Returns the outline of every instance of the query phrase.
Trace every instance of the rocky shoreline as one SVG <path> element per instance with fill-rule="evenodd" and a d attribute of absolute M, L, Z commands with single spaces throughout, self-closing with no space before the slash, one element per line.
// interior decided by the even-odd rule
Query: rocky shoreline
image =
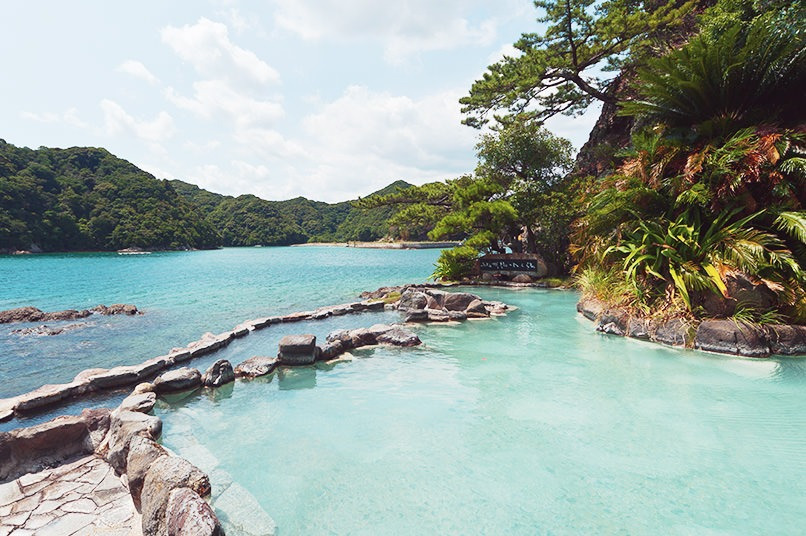
<path fill-rule="evenodd" d="M 35 426 L 0 433 L 0 483 L 0 513 L 7 511 L 3 527 L 18 531 L 70 526 L 69 534 L 78 531 L 118 530 L 123 534 L 185 534 L 212 536 L 224 534 L 223 524 L 209 503 L 213 491 L 207 474 L 159 444 L 163 421 L 150 414 L 158 398 L 175 393 L 218 388 L 239 379 L 246 380 L 273 373 L 278 367 L 309 366 L 320 360 L 334 362 L 351 350 L 378 345 L 409 347 L 422 344 L 418 336 L 402 324 L 377 324 L 370 327 L 330 332 L 322 346 L 317 346 L 315 335 L 292 335 L 281 338 L 276 357 L 254 356 L 234 367 L 228 360 L 218 360 L 204 372 L 186 367 L 163 372 L 151 381 L 140 381 L 147 373 L 153 376 L 163 362 L 150 360 L 137 367 L 118 367 L 109 371 L 92 370 L 81 372 L 71 386 L 102 387 L 135 381 L 137 385 L 115 410 L 86 409 L 78 416 L 63 416 Z M 450 293 L 425 285 L 379 289 L 377 298 L 278 317 L 268 317 L 247 322 L 220 336 L 208 336 L 168 355 L 174 362 L 217 350 L 233 339 L 275 323 L 322 319 L 346 313 L 395 309 L 405 315 L 406 322 L 425 321 L 447 322 L 502 315 L 512 308 L 500 302 L 486 302 L 472 293 Z M 25 411 L 39 403 L 54 403 L 63 399 L 44 396 L 46 391 L 62 393 L 65 386 L 45 386 L 36 391 L 16 398 L 13 411 Z M 95 492 L 99 487 L 98 476 L 110 491 L 100 499 Z M 43 492 L 52 498 L 47 509 L 38 507 Z M 263 531 L 274 531 L 273 521 L 263 521 Z"/>
<path fill-rule="evenodd" d="M 660 320 L 633 315 L 628 310 L 620 308 L 610 308 L 602 302 L 594 298 L 582 298 L 577 305 L 577 310 L 586 318 L 596 323 L 596 331 L 603 333 L 660 343 L 665 345 L 745 357 L 764 358 L 774 355 L 793 356 L 806 355 L 806 325 L 773 324 L 761 326 L 749 323 L 738 322 L 728 319 L 707 319 L 696 323 L 680 317 L 676 317 Z"/>
<path fill-rule="evenodd" d="M 35 307 L 29 306 L 0 311 L 0 324 L 16 323 L 37 322 L 64 321 L 86 318 L 93 314 L 110 315 L 126 315 L 131 316 L 144 314 L 134 305 L 130 304 L 114 304 L 108 307 L 102 304 L 90 309 L 79 310 L 71 309 L 54 312 L 44 312 Z"/>

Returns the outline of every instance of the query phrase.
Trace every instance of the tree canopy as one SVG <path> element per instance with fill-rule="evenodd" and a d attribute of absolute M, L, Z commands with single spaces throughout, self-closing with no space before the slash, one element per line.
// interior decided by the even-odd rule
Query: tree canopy
<path fill-rule="evenodd" d="M 644 56 L 654 40 L 670 32 L 685 21 L 695 4 L 696 0 L 651 0 L 647 1 L 625 0 L 537 0 L 533 3 L 543 14 L 537 22 L 548 24 L 544 33 L 524 33 L 514 45 L 519 52 L 518 56 L 508 56 L 489 66 L 482 78 L 474 82 L 467 96 L 460 99 L 467 126 L 480 127 L 489 121 L 489 114 L 516 115 L 528 114 L 532 119 L 542 122 L 558 114 L 579 115 L 595 100 L 614 103 L 617 97 L 608 90 L 613 76 L 605 76 L 605 72 L 619 70 L 627 62 L 635 62 Z"/>

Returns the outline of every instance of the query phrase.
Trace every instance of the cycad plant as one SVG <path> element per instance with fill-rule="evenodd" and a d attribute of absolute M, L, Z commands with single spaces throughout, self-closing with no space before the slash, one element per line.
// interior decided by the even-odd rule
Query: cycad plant
<path fill-rule="evenodd" d="M 737 22 L 715 38 L 703 35 L 696 36 L 683 47 L 651 61 L 639 73 L 639 82 L 636 88 L 639 98 L 622 104 L 622 113 L 636 116 L 650 124 L 659 124 L 692 132 L 698 138 L 723 138 L 746 126 L 774 122 L 786 124 L 802 116 L 803 90 L 806 85 L 806 18 L 803 11 L 786 11 L 789 16 L 774 12 L 758 17 L 746 26 Z"/>

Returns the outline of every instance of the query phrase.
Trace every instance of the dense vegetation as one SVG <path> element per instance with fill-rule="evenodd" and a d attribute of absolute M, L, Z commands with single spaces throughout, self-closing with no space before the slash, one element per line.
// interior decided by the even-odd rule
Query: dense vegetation
<path fill-rule="evenodd" d="M 503 250 L 537 252 L 556 267 L 575 273 L 584 292 L 642 314 L 687 316 L 693 319 L 709 316 L 730 316 L 750 322 L 806 321 L 806 116 L 802 102 L 806 78 L 806 14 L 800 1 L 746 0 L 634 2 L 630 0 L 537 0 L 548 29 L 542 34 L 526 34 L 514 45 L 521 53 L 492 65 L 462 101 L 468 126 L 493 125 L 478 146 L 479 164 L 474 175 L 413 189 L 379 201 L 407 204 L 392 223 L 423 229 L 433 224 L 432 237 L 449 235 L 466 239 L 465 244 L 441 255 L 435 276 L 457 279 L 466 275 L 478 254 Z M 542 129 L 542 122 L 556 114 L 580 114 L 594 99 L 604 103 L 602 116 L 574 171 L 568 175 L 564 142 Z M 610 139 L 626 140 L 618 148 L 597 142 Z M 581 165 L 581 160 L 598 160 L 595 166 Z M 581 172 L 596 169 L 594 177 Z"/>
<path fill-rule="evenodd" d="M 392 206 L 369 209 L 356 208 L 352 202 L 331 204 L 299 198 L 286 201 L 267 201 L 248 194 L 234 198 L 213 193 L 183 182 L 158 180 L 151 175 L 99 148 L 33 149 L 13 146 L 0 139 L 0 251 L 28 250 L 57 251 L 114 250 L 132 247 L 148 249 L 184 249 L 226 246 L 283 245 L 313 241 L 370 241 L 380 239 L 389 233 L 388 219 L 397 211 Z M 377 193 L 385 195 L 411 185 L 399 180 Z"/>
<path fill-rule="evenodd" d="M 171 182 L 175 190 L 189 202 L 202 210 L 207 222 L 220 232 L 223 246 L 245 246 L 262 245 L 273 246 L 312 242 L 375 241 L 389 234 L 388 220 L 397 210 L 393 207 L 383 207 L 368 209 L 357 207 L 352 201 L 333 204 L 313 201 L 300 197 L 284 201 L 268 201 L 252 195 L 233 197 L 213 193 L 184 182 L 176 180 Z M 378 195 L 385 195 L 412 186 L 404 181 L 396 181 L 368 198 Z"/>
<path fill-rule="evenodd" d="M 220 241 L 216 231 L 193 206 L 181 199 L 168 182 L 158 180 L 126 161 L 98 148 L 41 149 L 35 150 L 17 147 L 0 140 L 0 250 L 39 248 L 46 251 L 91 250 L 112 250 L 129 247 L 158 248 L 204 248 L 217 246 Z"/>

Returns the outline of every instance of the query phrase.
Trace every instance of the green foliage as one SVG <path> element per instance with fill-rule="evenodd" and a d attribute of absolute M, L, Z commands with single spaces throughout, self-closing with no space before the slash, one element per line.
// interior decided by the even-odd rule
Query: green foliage
<path fill-rule="evenodd" d="M 497 110 L 510 115 L 528 114 L 540 123 L 557 114 L 579 115 L 595 100 L 612 103 L 616 99 L 608 90 L 611 79 L 601 79 L 599 73 L 603 70 L 616 70 L 626 63 L 639 61 L 647 52 L 653 39 L 664 35 L 684 23 L 695 2 L 689 1 L 648 2 L 628 0 L 536 0 L 534 5 L 545 14 L 537 22 L 548 23 L 545 33 L 526 33 L 514 44 L 521 54 L 514 57 L 507 57 L 489 67 L 483 78 L 474 82 L 468 95 L 460 100 L 466 117 L 464 123 L 478 128 L 488 121 L 487 115 Z"/>
<path fill-rule="evenodd" d="M 746 126 L 773 122 L 796 125 L 802 110 L 802 93 L 806 83 L 806 17 L 771 12 L 756 18 L 750 23 L 735 22 L 715 36 L 706 34 L 695 37 L 684 47 L 649 61 L 647 66 L 640 70 L 639 81 L 636 87 L 639 97 L 622 105 L 624 114 L 634 115 L 651 124 L 661 123 L 673 128 L 692 129 L 697 136 L 710 138 L 725 137 Z"/>
<path fill-rule="evenodd" d="M 111 250 L 134 246 L 155 249 L 204 248 L 219 246 L 220 238 L 213 227 L 205 221 L 195 208 L 181 199 L 167 181 L 161 181 L 102 149 L 77 147 L 66 149 L 41 148 L 37 150 L 22 149 L 0 140 L 0 250 L 27 249 L 35 244 L 46 251 Z"/>
<path fill-rule="evenodd" d="M 463 245 L 452 249 L 443 250 L 435 265 L 436 269 L 430 278 L 437 280 L 452 281 L 458 281 L 470 274 L 478 257 L 479 253 L 476 248 L 467 245 Z"/>
<path fill-rule="evenodd" d="M 301 197 L 285 201 L 268 201 L 249 194 L 236 197 L 214 194 L 182 181 L 172 181 L 176 190 L 191 203 L 203 208 L 208 222 L 220 231 L 224 246 L 252 246 L 256 245 L 279 246 L 309 242 L 373 241 L 386 236 L 389 232 L 388 219 L 395 214 L 395 209 L 390 207 L 368 208 L 367 201 L 375 196 L 388 195 L 411 186 L 403 181 L 398 181 L 363 200 L 331 204 L 309 200 Z"/>

